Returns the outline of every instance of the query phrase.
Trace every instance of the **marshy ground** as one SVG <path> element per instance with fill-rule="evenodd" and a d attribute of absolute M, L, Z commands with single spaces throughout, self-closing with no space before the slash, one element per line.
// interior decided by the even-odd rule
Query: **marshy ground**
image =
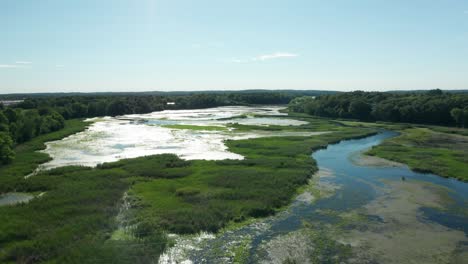
<path fill-rule="evenodd" d="M 35 195 L 45 194 L 21 204 L 0 207 L 0 244 L 0 260 L 4 262 L 50 261 L 92 263 L 99 262 L 130 263 L 147 263 L 158 259 L 162 264 L 180 261 L 230 263 L 334 263 L 338 262 L 373 263 L 415 262 L 422 258 L 427 263 L 455 263 L 464 258 L 467 227 L 466 196 L 468 192 L 466 183 L 414 172 L 400 164 L 361 154 L 377 144 L 401 139 L 388 132 L 372 136 L 381 128 L 351 125 L 324 119 L 295 115 L 293 120 L 273 108 L 246 109 L 236 107 L 222 112 L 218 109 L 160 112 L 141 116 L 128 116 L 122 119 L 97 119 L 91 125 L 72 119 L 66 129 L 34 140 L 19 147 L 18 158 L 13 164 L 0 168 L 2 193 L 19 192 Z M 23 178 L 47 160 L 51 166 L 43 166 L 33 177 Z M 42 153 L 37 152 L 46 142 L 67 137 L 52 144 Z M 157 142 L 146 147 L 128 140 Z M 437 137 L 435 141 L 442 149 L 443 139 Z M 94 136 L 95 128 L 100 126 L 104 130 Z M 234 155 L 235 159 L 226 160 L 223 155 Z M 333 145 L 341 140 L 362 137 Z M 251 120 L 241 124 L 231 120 Z M 63 165 L 88 165 L 97 167 L 67 166 Z M 194 146 L 203 146 L 202 152 L 196 150 Z M 425 241 L 417 241 L 414 237 L 423 237 Z M 46 153 L 52 153 L 51 161 Z"/>

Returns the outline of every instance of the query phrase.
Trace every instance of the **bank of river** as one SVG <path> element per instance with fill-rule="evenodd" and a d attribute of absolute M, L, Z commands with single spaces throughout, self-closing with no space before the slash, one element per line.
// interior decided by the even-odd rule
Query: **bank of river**
<path fill-rule="evenodd" d="M 461 263 L 467 259 L 468 231 L 468 184 L 452 179 L 441 178 L 435 175 L 413 172 L 403 165 L 367 160 L 360 162 L 356 156 L 363 151 L 380 143 L 385 139 L 397 135 L 392 132 L 385 132 L 362 139 L 344 141 L 312 154 L 320 169 L 304 192 L 298 196 L 288 208 L 275 216 L 266 218 L 216 235 L 206 234 L 189 237 L 175 237 L 176 244 L 160 258 L 161 263 L 241 263 L 333 263 L 337 261 L 353 263 Z"/>

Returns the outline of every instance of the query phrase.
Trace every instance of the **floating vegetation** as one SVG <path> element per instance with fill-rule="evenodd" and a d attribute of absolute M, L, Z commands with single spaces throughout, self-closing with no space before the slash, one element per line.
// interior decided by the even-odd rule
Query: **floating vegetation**
<path fill-rule="evenodd" d="M 105 118 L 93 119 L 93 124 L 86 130 L 58 141 L 47 142 L 47 147 L 43 152 L 51 156 L 52 160 L 41 165 L 38 169 L 49 169 L 58 167 L 74 165 L 87 166 L 95 166 L 102 163 L 144 156 L 168 153 L 173 153 L 184 159 L 191 160 L 195 159 L 212 160 L 234 159 L 241 160 L 243 156 L 229 151 L 223 141 L 231 139 L 236 140 L 262 137 L 283 136 L 306 136 L 319 135 L 327 132 L 305 131 L 285 131 L 277 132 L 249 130 L 237 132 L 234 128 L 225 126 L 233 120 L 219 120 L 231 116 L 235 116 L 240 113 L 260 113 L 264 115 L 270 115 L 277 114 L 281 107 L 258 108 L 246 107 L 221 107 L 213 109 L 165 111 L 141 115 L 129 115 L 116 118 Z M 298 126 L 308 122 L 284 118 L 265 117 L 259 118 L 248 116 L 241 121 L 250 120 L 250 124 L 263 125 L 268 123 Z"/>
<path fill-rule="evenodd" d="M 228 128 L 224 126 L 214 126 L 194 125 L 187 125 L 179 124 L 175 124 L 173 125 L 162 125 L 162 127 L 174 129 L 185 129 L 199 131 L 228 131 Z"/>
<path fill-rule="evenodd" d="M 460 182 L 448 181 L 439 177 L 415 173 L 404 166 L 383 166 L 357 165 L 349 159 L 349 154 L 367 149 L 389 135 L 383 134 L 364 139 L 345 141 L 316 152 L 313 157 L 318 161 L 319 170 L 300 191 L 293 203 L 274 216 L 231 228 L 205 241 L 202 248 L 192 251 L 188 246 L 183 254 L 192 262 L 234 263 L 235 255 L 230 248 L 244 252 L 241 263 L 433 263 L 462 263 L 466 256 L 467 239 L 464 231 L 467 221 L 460 207 L 466 205 L 466 186 Z"/>

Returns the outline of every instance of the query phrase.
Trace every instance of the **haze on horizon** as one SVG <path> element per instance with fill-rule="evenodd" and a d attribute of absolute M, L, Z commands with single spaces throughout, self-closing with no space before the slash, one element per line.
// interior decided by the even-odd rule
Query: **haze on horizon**
<path fill-rule="evenodd" d="M 0 2 L 0 93 L 65 92 L 219 90 L 267 89 L 370 90 L 451 89 L 468 89 L 468 2 L 461 0 L 434 1 L 372 0 L 344 1 L 272 1 L 210 1 L 102 0 L 62 1 L 6 0 Z"/>

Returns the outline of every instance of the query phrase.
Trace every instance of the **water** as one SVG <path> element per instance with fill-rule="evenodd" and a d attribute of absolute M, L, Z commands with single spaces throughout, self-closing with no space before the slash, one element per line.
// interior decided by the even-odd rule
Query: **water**
<path fill-rule="evenodd" d="M 296 126 L 307 124 L 307 122 L 292 119 L 282 118 L 285 114 L 278 112 L 285 107 L 276 106 L 266 107 L 222 107 L 205 109 L 183 110 L 172 110 L 136 115 L 127 115 L 115 118 L 108 117 L 93 119 L 93 124 L 86 130 L 63 139 L 46 143 L 46 149 L 42 151 L 51 156 L 52 160 L 38 166 L 40 170 L 72 165 L 93 166 L 106 162 L 113 162 L 121 159 L 168 153 L 175 154 L 184 159 L 190 160 L 195 159 L 215 160 L 232 159 L 243 159 L 243 156 L 229 151 L 223 141 L 229 139 L 242 139 L 277 136 L 310 136 L 320 134 L 324 132 L 304 132 L 284 131 L 280 133 L 265 131 L 259 131 L 239 132 L 232 128 L 228 129 L 228 125 L 234 123 L 268 126 L 274 124 L 284 126 Z M 187 129 L 168 128 L 164 125 L 183 125 L 218 126 L 226 129 L 207 131 L 199 131 Z M 258 115 L 267 117 L 256 117 Z"/>
<path fill-rule="evenodd" d="M 323 263 L 343 257 L 344 262 L 367 263 L 457 263 L 467 257 L 468 209 L 468 184 L 456 180 L 442 178 L 435 175 L 413 172 L 405 166 L 396 166 L 392 164 L 375 166 L 364 166 L 355 164 L 350 157 L 380 143 L 385 139 L 397 135 L 392 132 L 384 132 L 367 138 L 344 141 L 313 153 L 312 157 L 317 161 L 320 171 L 314 178 L 308 191 L 297 198 L 288 209 L 276 215 L 221 234 L 204 239 L 189 237 L 180 237 L 175 246 L 163 256 L 161 263 L 174 263 L 184 261 L 196 263 L 233 263 L 241 256 L 244 263 L 282 263 L 287 260 L 299 263 Z M 313 196 L 319 193 L 322 198 L 313 202 Z"/>
<path fill-rule="evenodd" d="M 334 178 L 334 183 L 345 187 L 333 197 L 318 202 L 317 205 L 327 206 L 331 203 L 340 204 L 339 209 L 346 210 L 362 206 L 371 199 L 375 198 L 378 193 L 375 186 L 385 187 L 385 180 L 390 181 L 401 181 L 403 176 L 407 182 L 415 181 L 419 181 L 433 184 L 437 186 L 442 186 L 448 189 L 447 193 L 455 203 L 450 205 L 445 212 L 441 212 L 432 208 L 421 208 L 425 216 L 441 224 L 454 228 L 458 227 L 468 234 L 468 218 L 464 217 L 464 223 L 460 225 L 456 215 L 449 213 L 460 207 L 466 207 L 468 200 L 468 184 L 457 180 L 443 178 L 436 175 L 413 172 L 405 166 L 397 167 L 367 167 L 357 166 L 350 161 L 349 157 L 353 152 L 369 148 L 379 143 L 384 139 L 396 135 L 396 133 L 386 132 L 378 135 L 362 139 L 345 141 L 338 144 L 329 146 L 326 150 L 322 150 L 318 151 L 312 155 L 317 161 L 320 168 L 331 168 L 338 177 Z M 454 221 L 444 220 L 438 221 L 437 215 L 443 215 L 449 219 L 453 217 Z"/>
<path fill-rule="evenodd" d="M 7 194 L 0 195 L 0 206 L 11 205 L 13 205 L 21 203 L 26 203 L 30 200 L 34 198 L 34 196 L 30 194 L 26 193 L 10 192 L 12 193 L 5 193 Z"/>

